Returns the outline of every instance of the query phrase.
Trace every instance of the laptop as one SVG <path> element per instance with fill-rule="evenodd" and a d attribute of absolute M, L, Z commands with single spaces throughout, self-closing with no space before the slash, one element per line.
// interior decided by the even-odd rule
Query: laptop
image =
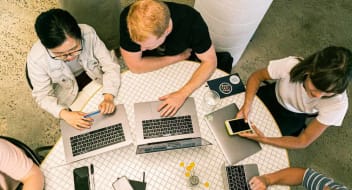
<path fill-rule="evenodd" d="M 249 181 L 252 177 L 260 175 L 259 174 L 258 168 L 256 164 L 243 164 L 245 165 L 225 166 L 225 164 L 222 168 L 222 173 L 224 184 L 226 190 L 250 190 L 249 183 Z"/>
<path fill-rule="evenodd" d="M 63 120 L 60 120 L 60 126 L 61 130 L 64 149 L 66 162 L 68 163 L 79 160 L 109 151 L 129 145 L 132 143 L 132 140 L 130 132 L 130 128 L 128 123 L 126 111 L 122 103 L 116 106 L 116 111 L 109 115 L 97 114 L 91 117 L 94 119 L 93 124 L 90 129 L 78 130 L 74 128 L 67 123 Z"/>
<path fill-rule="evenodd" d="M 136 134 L 137 148 L 136 153 L 138 154 L 162 151 L 184 148 L 195 147 L 207 145 L 211 145 L 211 143 L 201 137 L 196 108 L 195 106 L 194 99 L 190 97 L 186 100 L 181 108 L 177 112 L 175 116 L 171 117 L 160 117 L 160 112 L 157 111 L 162 101 L 143 102 L 134 104 L 136 127 Z"/>
<path fill-rule="evenodd" d="M 239 110 L 237 106 L 234 103 L 227 106 L 206 115 L 205 118 L 206 122 L 214 135 L 228 163 L 228 164 L 232 165 L 253 154 L 261 150 L 259 143 L 237 135 L 230 136 L 227 131 L 224 122 L 229 119 L 233 119 L 236 115 Z"/>

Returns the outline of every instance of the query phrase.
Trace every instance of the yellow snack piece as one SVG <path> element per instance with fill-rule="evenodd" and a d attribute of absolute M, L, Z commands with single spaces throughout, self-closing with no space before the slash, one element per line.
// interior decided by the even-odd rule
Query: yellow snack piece
<path fill-rule="evenodd" d="M 190 172 L 186 172 L 185 175 L 186 177 L 190 177 L 191 173 L 190 175 Z"/>
<path fill-rule="evenodd" d="M 186 169 L 187 171 L 191 171 L 193 168 L 193 166 L 187 166 Z"/>

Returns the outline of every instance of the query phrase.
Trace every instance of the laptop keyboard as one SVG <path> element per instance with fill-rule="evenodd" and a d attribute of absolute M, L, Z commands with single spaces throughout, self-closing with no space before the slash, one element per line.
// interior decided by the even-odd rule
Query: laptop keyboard
<path fill-rule="evenodd" d="M 170 136 L 188 134 L 193 133 L 192 121 L 190 115 L 185 115 L 187 116 L 182 116 L 165 118 L 149 120 L 143 120 L 142 122 L 144 139 L 148 139 L 153 138 Z"/>
<path fill-rule="evenodd" d="M 247 183 L 243 166 L 227 166 L 226 169 L 228 179 L 229 189 L 232 190 L 249 190 Z"/>
<path fill-rule="evenodd" d="M 120 123 L 118 124 L 106 127 L 86 133 L 71 137 L 70 138 L 73 156 L 81 155 L 82 154 L 95 150 L 114 144 L 125 141 L 125 137 L 123 131 L 122 124 Z"/>

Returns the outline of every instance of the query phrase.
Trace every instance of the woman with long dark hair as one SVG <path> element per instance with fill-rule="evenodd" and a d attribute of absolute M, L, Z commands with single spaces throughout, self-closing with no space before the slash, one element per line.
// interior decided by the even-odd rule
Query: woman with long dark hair
<path fill-rule="evenodd" d="M 243 117 L 248 121 L 250 117 L 251 104 L 256 93 L 271 112 L 279 127 L 282 133 L 283 137 L 278 138 L 270 137 L 266 137 L 254 126 L 255 133 L 250 133 L 240 134 L 245 137 L 264 143 L 285 148 L 305 148 L 315 140 L 330 126 L 341 126 L 348 107 L 348 99 L 346 91 L 348 85 L 352 77 L 352 54 L 350 50 L 342 47 L 328 47 L 304 59 L 296 57 L 288 57 L 283 59 L 271 61 L 268 66 L 253 73 L 248 80 L 245 98 L 245 101 L 237 117 Z M 276 82 L 259 88 L 261 82 L 267 80 L 275 80 Z M 305 123 L 308 117 L 314 117 L 307 127 Z"/>

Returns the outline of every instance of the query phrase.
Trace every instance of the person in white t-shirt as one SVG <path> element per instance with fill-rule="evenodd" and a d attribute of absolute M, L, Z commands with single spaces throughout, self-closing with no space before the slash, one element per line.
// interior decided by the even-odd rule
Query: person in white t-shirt
<path fill-rule="evenodd" d="M 348 99 L 346 90 L 352 77 L 352 54 L 350 50 L 342 47 L 328 47 L 318 52 L 317 52 L 305 59 L 297 57 L 288 57 L 283 59 L 271 61 L 268 66 L 253 73 L 248 80 L 244 103 L 236 117 L 243 117 L 246 121 L 250 121 L 250 114 L 251 106 L 256 93 L 271 112 L 279 127 L 282 133 L 283 137 L 267 137 L 253 125 L 254 133 L 243 133 L 241 136 L 267 144 L 285 148 L 290 148 L 295 149 L 308 147 L 314 141 L 330 126 L 341 126 L 348 107 Z M 267 80 L 275 80 L 276 83 L 259 87 L 261 82 Z M 307 117 L 316 117 L 306 126 L 305 122 Z"/>
<path fill-rule="evenodd" d="M 0 139 L 0 190 L 15 190 L 20 183 L 20 181 L 23 185 L 22 190 L 43 190 L 44 186 L 44 178 L 43 174 L 40 169 L 31 159 L 27 157 L 23 151 L 14 145 L 4 139 Z"/>

